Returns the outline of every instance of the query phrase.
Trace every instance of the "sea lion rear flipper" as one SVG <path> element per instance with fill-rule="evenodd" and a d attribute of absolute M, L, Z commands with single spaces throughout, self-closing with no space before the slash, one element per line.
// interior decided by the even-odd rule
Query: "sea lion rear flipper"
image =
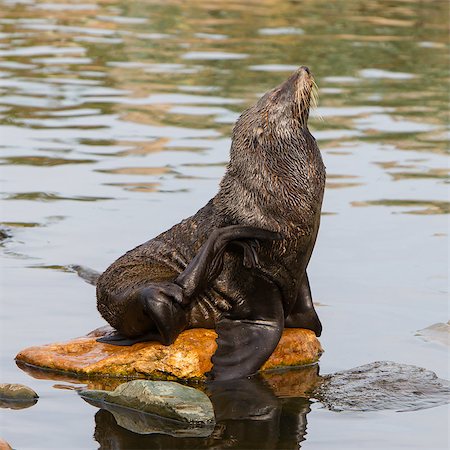
<path fill-rule="evenodd" d="M 135 343 L 154 340 L 169 346 L 176 338 L 189 324 L 189 309 L 185 308 L 195 296 L 201 293 L 222 271 L 224 253 L 228 244 L 238 242 L 244 253 L 244 265 L 253 266 L 257 264 L 257 240 L 272 240 L 281 239 L 281 235 L 275 232 L 247 226 L 230 226 L 214 230 L 186 268 L 173 282 L 169 281 L 149 283 L 136 290 L 131 297 L 128 291 L 116 296 L 116 302 L 128 305 L 123 310 L 120 320 L 115 323 L 110 323 L 118 330 L 117 334 L 102 337 L 97 341 L 114 345 L 131 345 Z"/>
<path fill-rule="evenodd" d="M 279 342 L 284 326 L 284 315 L 280 293 L 274 285 L 261 277 L 249 275 L 245 287 L 236 292 L 239 302 L 231 312 L 217 322 L 216 327 L 218 348 L 212 358 L 213 368 L 209 374 L 210 380 L 227 380 L 248 377 L 256 373 L 270 356 Z"/>
<path fill-rule="evenodd" d="M 184 303 L 189 303 L 189 300 L 201 292 L 219 275 L 222 270 L 223 264 L 223 257 L 226 249 L 229 244 L 236 243 L 244 249 L 244 261 L 245 265 L 257 265 L 257 258 L 256 249 L 258 240 L 279 240 L 283 238 L 280 233 L 249 226 L 232 225 L 214 230 L 203 245 L 197 254 L 188 265 L 184 271 L 176 278 L 174 282 L 183 288 Z"/>
<path fill-rule="evenodd" d="M 243 263 L 244 267 L 248 268 L 252 268 L 259 267 L 259 259 L 258 252 L 260 248 L 259 240 L 254 239 L 252 240 L 237 240 L 232 242 L 231 245 L 242 250 L 243 254 Z"/>
<path fill-rule="evenodd" d="M 209 379 L 221 381 L 248 377 L 256 373 L 270 356 L 277 345 L 281 336 L 282 329 L 277 322 L 222 319 L 216 326 L 216 331 L 218 335 L 217 342 L 218 347 L 212 358 L 213 368 L 208 375 Z"/>

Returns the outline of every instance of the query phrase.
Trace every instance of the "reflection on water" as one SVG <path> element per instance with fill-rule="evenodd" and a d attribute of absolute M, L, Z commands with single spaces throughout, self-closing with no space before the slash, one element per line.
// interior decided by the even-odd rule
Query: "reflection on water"
<path fill-rule="evenodd" d="M 448 320 L 445 304 L 447 292 L 444 269 L 448 259 L 444 244 L 448 212 L 448 1 L 307 0 L 300 2 L 284 0 L 217 1 L 95 0 L 84 2 L 63 0 L 0 0 L 0 173 L 2 206 L 0 228 L 2 277 L 1 338 L 2 377 L 13 379 L 19 376 L 11 357 L 25 346 L 70 338 L 100 326 L 93 292 L 64 268 L 77 263 L 101 270 L 126 250 L 156 235 L 203 205 L 216 191 L 228 157 L 230 129 L 241 111 L 303 63 L 310 67 L 320 88 L 321 100 L 309 123 L 321 149 L 329 173 L 322 226 L 310 273 L 315 297 L 327 306 L 318 311 L 325 325 L 323 362 L 333 371 L 366 363 L 369 355 L 445 370 L 442 353 L 414 337 L 415 330 Z M 39 435 L 42 444 L 61 448 L 63 441 L 84 448 L 95 448 L 89 433 L 80 425 L 87 413 L 74 404 L 74 430 L 53 438 L 55 427 L 19 416 L 5 418 L 1 431 L 14 447 L 30 447 Z M 409 448 L 428 447 L 436 432 L 410 432 Z M 50 388 L 39 384 L 35 388 L 49 390 L 47 417 L 64 406 L 64 400 Z M 318 413 L 316 421 L 345 446 L 344 424 L 334 427 Z M 331 448 L 317 433 L 309 436 L 318 448 Z M 388 443 L 373 440 L 373 448 L 394 447 L 392 434 Z M 362 446 L 371 445 L 366 434 L 355 437 Z M 46 406 L 45 397 L 30 412 Z M 419 431 L 411 414 L 409 428 Z M 438 421 L 429 419 L 427 429 Z"/>
<path fill-rule="evenodd" d="M 141 435 L 134 433 L 119 426 L 111 413 L 100 409 L 95 416 L 95 438 L 103 449 L 120 448 L 129 449 L 133 448 L 196 449 L 221 448 L 250 449 L 298 449 L 301 443 L 305 438 L 307 422 L 306 417 L 310 410 L 310 401 L 306 398 L 291 398 L 287 399 L 277 398 L 272 391 L 262 380 L 241 380 L 213 387 L 210 392 L 210 398 L 213 404 L 216 417 L 216 425 L 209 438 L 193 438 L 181 440 L 167 435 Z"/>
<path fill-rule="evenodd" d="M 407 208 L 410 209 L 404 213 L 411 214 L 450 214 L 450 202 L 440 201 L 429 201 L 407 200 L 390 200 L 385 199 L 381 200 L 362 202 L 352 202 L 352 206 L 383 206 L 403 208 Z M 412 210 L 409 208 L 413 208 Z M 415 209 L 420 208 L 422 209 Z"/>
<path fill-rule="evenodd" d="M 209 383 L 192 383 L 192 386 L 207 393 L 214 409 L 215 424 L 195 424 L 173 420 L 125 407 L 106 401 L 95 395 L 90 397 L 84 389 L 79 393 L 88 404 L 100 409 L 95 415 L 95 438 L 102 449 L 159 448 L 207 448 L 290 449 L 299 448 L 306 435 L 307 415 L 311 410 L 310 405 L 315 402 L 332 411 L 380 411 L 384 410 L 413 411 L 430 408 L 449 403 L 450 385 L 448 381 L 439 379 L 433 372 L 414 366 L 389 362 L 376 362 L 363 366 L 319 377 L 319 367 L 314 365 L 286 370 L 264 372 L 253 378 Z M 64 381 L 72 384 L 57 384 L 54 388 L 75 390 L 74 383 L 86 383 L 89 389 L 113 390 L 126 380 L 118 378 L 78 379 L 71 375 L 31 367 L 19 362 L 18 366 L 34 378 Z M 185 399 L 189 405 L 191 400 Z"/>
<path fill-rule="evenodd" d="M 29 408 L 35 405 L 38 401 L 37 399 L 32 399 L 17 401 L 15 401 L 0 399 L 0 408 L 6 409 L 19 410 Z"/>
<path fill-rule="evenodd" d="M 10 194 L 4 197 L 7 200 L 20 200 L 43 201 L 71 200 L 80 201 L 88 201 L 109 200 L 105 197 L 79 196 L 67 197 L 61 196 L 57 194 L 49 192 L 25 192 L 23 193 Z"/>
<path fill-rule="evenodd" d="M 185 424 L 110 404 L 103 404 L 95 415 L 95 429 L 94 436 L 101 449 L 116 449 L 161 448 L 170 449 L 235 448 L 258 449 L 297 449 L 305 438 L 307 422 L 306 416 L 310 411 L 310 394 L 322 379 L 318 375 L 318 366 L 314 365 L 295 370 L 276 372 L 268 372 L 255 378 L 222 382 L 216 382 L 206 386 L 202 384 L 192 385 L 207 392 L 213 405 L 216 422 L 214 428 L 188 428 Z M 99 378 L 95 380 L 78 380 L 72 376 L 35 368 L 20 363 L 21 368 L 35 378 L 48 379 L 74 383 L 87 383 L 88 388 L 113 390 L 125 380 L 118 379 Z M 59 384 L 54 386 L 61 389 L 71 388 L 66 384 Z M 99 406 L 94 401 L 93 406 Z M 179 436 L 190 437 L 184 439 Z"/>

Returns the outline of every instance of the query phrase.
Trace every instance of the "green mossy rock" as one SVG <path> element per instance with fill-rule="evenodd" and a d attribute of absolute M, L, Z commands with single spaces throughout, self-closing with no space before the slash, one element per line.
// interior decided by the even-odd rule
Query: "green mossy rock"
<path fill-rule="evenodd" d="M 32 406 L 36 403 L 38 398 L 38 394 L 32 389 L 24 385 L 20 384 L 4 383 L 0 385 L 0 407 L 4 408 L 15 409 L 24 409 Z"/>
<path fill-rule="evenodd" d="M 134 380 L 119 386 L 112 392 L 100 390 L 85 390 L 78 392 L 82 397 L 91 403 L 101 403 L 112 404 L 155 415 L 160 417 L 190 424 L 214 424 L 214 412 L 212 404 L 207 395 L 198 390 L 175 382 L 163 381 Z"/>

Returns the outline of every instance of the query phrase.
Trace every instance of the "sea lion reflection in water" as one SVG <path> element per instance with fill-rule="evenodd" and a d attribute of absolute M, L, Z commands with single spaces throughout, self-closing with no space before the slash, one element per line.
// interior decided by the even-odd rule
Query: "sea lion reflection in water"
<path fill-rule="evenodd" d="M 99 410 L 95 415 L 95 427 L 94 438 L 99 444 L 99 450 L 122 449 L 206 449 L 299 449 L 302 441 L 306 439 L 307 418 L 311 403 L 308 398 L 277 398 L 276 393 L 267 383 L 257 377 L 249 379 L 232 380 L 210 384 L 208 391 L 216 417 L 216 426 L 208 431 L 208 435 L 199 437 L 194 434 L 187 437 L 172 435 L 169 427 L 174 425 L 167 420 L 167 428 L 162 432 L 157 417 L 147 414 L 135 415 L 132 410 L 109 408 Z"/>
<path fill-rule="evenodd" d="M 153 239 L 128 252 L 112 264 L 100 277 L 97 284 L 97 303 L 99 312 L 118 333 L 99 339 L 109 344 L 124 345 L 153 340 L 169 346 L 185 328 L 214 328 L 218 335 L 218 348 L 212 360 L 213 368 L 209 375 L 212 380 L 225 380 L 245 377 L 255 373 L 269 357 L 278 343 L 284 327 L 299 327 L 313 330 L 319 337 L 322 327 L 313 305 L 306 269 L 317 237 L 325 180 L 325 168 L 317 145 L 307 126 L 310 107 L 315 97 L 315 83 L 308 68 L 300 67 L 284 83 L 265 94 L 255 105 L 243 112 L 234 126 L 229 163 L 217 195 L 195 214 Z"/>

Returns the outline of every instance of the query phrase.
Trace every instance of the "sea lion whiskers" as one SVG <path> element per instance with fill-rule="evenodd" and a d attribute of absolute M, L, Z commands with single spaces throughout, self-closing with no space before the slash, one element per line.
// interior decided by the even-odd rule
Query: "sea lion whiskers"
<path fill-rule="evenodd" d="M 314 79 L 312 79 L 311 100 L 310 111 L 315 109 L 318 107 L 319 99 L 319 89 Z M 325 121 L 322 115 L 316 112 L 314 115 L 315 118 L 321 121 Z"/>
<path fill-rule="evenodd" d="M 312 79 L 311 98 L 311 104 L 310 108 L 314 109 L 317 108 L 319 99 L 319 89 L 314 79 Z"/>
<path fill-rule="evenodd" d="M 298 119 L 302 127 L 306 126 L 310 111 L 311 108 L 315 108 L 317 106 L 318 98 L 318 88 L 311 73 L 310 73 L 308 69 L 302 67 L 297 74 L 295 96 L 295 101 L 297 108 Z"/>

